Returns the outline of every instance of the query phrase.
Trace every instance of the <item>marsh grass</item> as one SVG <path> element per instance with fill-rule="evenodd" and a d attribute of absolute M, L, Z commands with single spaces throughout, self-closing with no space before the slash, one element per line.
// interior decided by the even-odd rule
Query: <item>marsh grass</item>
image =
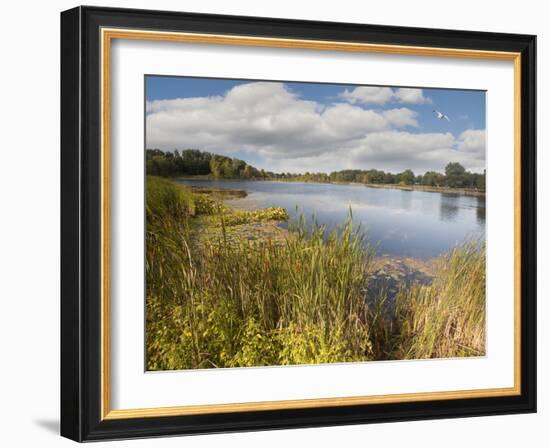
<path fill-rule="evenodd" d="M 485 244 L 473 240 L 455 248 L 442 260 L 436 277 L 430 287 L 416 285 L 400 291 L 397 296 L 397 318 L 400 347 L 400 358 L 418 359 L 427 358 L 477 356 L 485 355 L 485 303 L 486 269 Z"/>
<path fill-rule="evenodd" d="M 275 244 L 268 239 L 250 241 L 245 238 L 228 244 L 225 221 L 230 214 L 217 202 L 197 206 L 197 195 L 162 179 L 147 178 L 146 284 L 146 349 L 148 370 L 159 370 L 322 363 L 427 357 L 465 356 L 483 351 L 484 329 L 484 264 L 478 259 L 485 250 L 479 246 L 467 246 L 452 253 L 444 262 L 432 286 L 424 288 L 414 287 L 400 291 L 395 316 L 385 314 L 383 292 L 377 300 L 369 300 L 368 274 L 373 254 L 361 228 L 354 227 L 351 215 L 339 229 L 329 232 L 317 224 L 308 225 L 301 218 L 295 226 L 289 225 L 289 237 L 281 244 Z M 200 244 L 191 244 L 195 217 L 201 214 L 212 215 L 207 218 L 221 223 L 217 238 L 205 240 Z"/>

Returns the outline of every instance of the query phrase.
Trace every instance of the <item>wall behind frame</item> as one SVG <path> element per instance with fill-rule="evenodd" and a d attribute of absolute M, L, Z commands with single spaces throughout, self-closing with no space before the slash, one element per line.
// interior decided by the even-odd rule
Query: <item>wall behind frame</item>
<path fill-rule="evenodd" d="M 5 424 L 0 437 L 5 445 L 74 446 L 72 442 L 58 436 L 59 386 L 59 12 L 80 4 L 74 1 L 56 0 L 49 2 L 11 2 L 4 7 L 1 32 L 3 69 L 0 73 L 2 140 L 3 157 L 0 173 L 1 211 L 0 227 L 1 269 L 0 294 L 3 300 L 0 318 L 2 404 L 0 415 Z M 538 160 L 539 230 L 550 224 L 550 203 L 543 198 L 550 189 L 550 177 L 541 175 L 549 169 L 550 158 L 542 150 L 547 134 L 541 124 L 550 121 L 550 97 L 544 82 L 549 62 L 546 39 L 550 34 L 542 3 L 530 0 L 496 3 L 467 0 L 456 2 L 395 0 L 390 3 L 362 2 L 347 0 L 332 2 L 279 0 L 275 2 L 204 0 L 171 0 L 91 1 L 84 2 L 90 5 L 173 10 L 196 12 L 369 23 L 378 24 L 538 34 Z M 542 299 L 550 293 L 550 269 L 546 260 L 550 250 L 550 236 L 540 231 L 539 238 L 539 414 L 533 415 L 413 422 L 315 429 L 174 438 L 98 444 L 93 446 L 154 446 L 159 448 L 172 446 L 205 447 L 222 445 L 226 447 L 289 446 L 313 445 L 317 447 L 356 444 L 417 447 L 434 447 L 497 446 L 501 447 L 542 446 L 549 436 L 550 412 L 550 393 L 544 381 L 549 361 L 542 357 L 543 347 L 550 345 L 550 334 L 540 323 L 550 319 L 549 307 L 545 307 Z"/>

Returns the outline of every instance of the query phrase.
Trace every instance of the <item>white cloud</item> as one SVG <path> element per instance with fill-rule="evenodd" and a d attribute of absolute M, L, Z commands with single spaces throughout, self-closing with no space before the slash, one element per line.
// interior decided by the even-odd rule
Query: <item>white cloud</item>
<path fill-rule="evenodd" d="M 401 108 L 397 109 L 392 109 L 384 111 L 383 115 L 390 123 L 396 127 L 403 127 L 408 126 L 417 127 L 418 123 L 416 119 L 417 116 L 416 112 L 406 108 Z"/>
<path fill-rule="evenodd" d="M 463 158 L 464 162 L 462 162 L 466 168 L 475 171 L 480 172 L 484 170 L 486 166 L 485 162 L 486 156 L 486 131 L 484 130 L 468 129 L 461 133 L 456 143 L 457 153 Z"/>
<path fill-rule="evenodd" d="M 350 91 L 347 89 L 339 95 L 343 99 L 353 104 L 357 103 L 370 104 L 376 104 L 381 105 L 386 103 L 394 98 L 394 91 L 388 87 L 381 87 L 359 86 Z"/>
<path fill-rule="evenodd" d="M 258 82 L 238 85 L 222 96 L 151 101 L 147 103 L 147 147 L 166 150 L 194 148 L 232 156 L 237 151 L 243 158 L 248 152 L 258 167 L 274 171 L 329 171 L 347 168 L 375 168 L 393 172 L 409 168 L 420 174 L 428 170 L 443 170 L 445 164 L 451 161 L 458 161 L 468 169 L 479 171 L 484 168 L 485 135 L 483 130 L 467 130 L 456 140 L 451 133 L 414 133 L 406 131 L 407 128 L 418 127 L 417 112 L 404 107 L 381 110 L 372 110 L 347 102 L 325 105 L 301 98 L 281 83 Z M 404 92 L 401 97 L 412 99 Z M 378 92 L 380 98 L 385 94 Z"/>
<path fill-rule="evenodd" d="M 364 165 L 368 164 L 375 168 L 393 171 L 399 171 L 409 168 L 418 173 L 429 169 L 442 170 L 442 165 L 456 152 L 453 148 L 454 144 L 454 137 L 449 133 L 413 133 L 393 130 L 369 134 L 357 145 L 351 154 L 358 164 Z"/>
<path fill-rule="evenodd" d="M 334 148 L 352 140 L 364 137 L 367 133 L 391 128 L 416 125 L 414 112 L 404 108 L 383 112 L 379 112 L 344 103 L 327 106 L 300 98 L 280 83 L 257 82 L 236 86 L 223 96 L 152 101 L 147 104 L 147 146 L 168 150 L 184 147 L 195 147 L 218 152 L 245 151 L 249 150 L 273 157 L 298 157 Z"/>
<path fill-rule="evenodd" d="M 399 103 L 420 104 L 431 103 L 430 99 L 424 96 L 422 89 L 414 88 L 398 88 L 395 92 L 395 97 Z"/>
<path fill-rule="evenodd" d="M 352 104 L 360 103 L 363 104 L 372 104 L 383 105 L 389 102 L 412 104 L 422 104 L 431 103 L 430 98 L 424 96 L 422 89 L 416 88 L 401 88 L 393 89 L 389 87 L 380 87 L 360 86 L 350 90 L 346 89 L 338 96 L 342 99 Z"/>
<path fill-rule="evenodd" d="M 391 123 L 384 115 L 385 114 L 345 104 L 337 104 L 327 108 L 322 112 L 321 117 L 323 121 L 323 125 L 330 129 L 333 136 L 338 136 L 344 139 L 356 138 L 364 136 L 367 132 L 377 131 L 388 128 Z"/>
<path fill-rule="evenodd" d="M 485 164 L 485 141 L 477 138 L 485 131 L 465 131 L 458 140 L 450 133 L 414 133 L 403 131 L 392 130 L 368 134 L 365 138 L 356 144 L 350 155 L 355 165 L 365 166 L 392 171 L 399 171 L 409 168 L 417 173 L 423 173 L 428 170 L 443 171 L 445 164 L 452 162 L 460 162 L 467 170 L 482 171 Z M 476 147 L 471 142 L 474 134 L 476 138 Z M 464 150 L 467 145 L 469 150 Z"/>
<path fill-rule="evenodd" d="M 461 133 L 459 139 L 458 150 L 471 153 L 475 153 L 479 155 L 484 155 L 485 151 L 486 139 L 486 134 L 485 130 L 477 130 L 469 129 Z"/>

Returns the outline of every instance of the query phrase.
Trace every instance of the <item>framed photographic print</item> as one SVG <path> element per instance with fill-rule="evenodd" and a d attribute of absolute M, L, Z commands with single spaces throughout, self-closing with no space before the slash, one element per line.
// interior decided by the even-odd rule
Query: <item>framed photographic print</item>
<path fill-rule="evenodd" d="M 61 120 L 62 222 L 61 434 L 77 441 L 536 412 L 536 347 L 535 36 L 88 7 L 80 7 L 61 13 Z"/>

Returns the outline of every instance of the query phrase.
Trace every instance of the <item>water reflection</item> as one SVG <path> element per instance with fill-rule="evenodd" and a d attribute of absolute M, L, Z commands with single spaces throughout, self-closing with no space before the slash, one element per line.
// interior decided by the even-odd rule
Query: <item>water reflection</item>
<path fill-rule="evenodd" d="M 291 222 L 295 222 L 301 214 L 310 222 L 313 215 L 319 224 L 325 225 L 329 230 L 344 222 L 351 206 L 354 224 L 359 225 L 366 229 L 369 240 L 376 243 L 380 254 L 421 257 L 430 257 L 438 255 L 469 238 L 478 238 L 484 236 L 485 226 L 485 198 L 447 194 L 379 188 L 369 188 L 358 185 L 342 185 L 290 182 L 252 181 L 217 181 L 198 180 L 181 182 L 197 185 L 247 190 L 248 198 L 236 200 L 235 205 L 245 208 L 276 207 L 285 207 L 289 213 Z"/>
<path fill-rule="evenodd" d="M 485 226 L 486 216 L 486 212 L 485 197 L 477 197 L 477 202 L 476 213 L 477 223 L 481 226 Z"/>
<path fill-rule="evenodd" d="M 446 221 L 451 222 L 455 220 L 457 215 L 459 211 L 459 196 L 457 195 L 445 193 L 441 193 L 440 208 L 440 216 L 442 221 Z"/>

